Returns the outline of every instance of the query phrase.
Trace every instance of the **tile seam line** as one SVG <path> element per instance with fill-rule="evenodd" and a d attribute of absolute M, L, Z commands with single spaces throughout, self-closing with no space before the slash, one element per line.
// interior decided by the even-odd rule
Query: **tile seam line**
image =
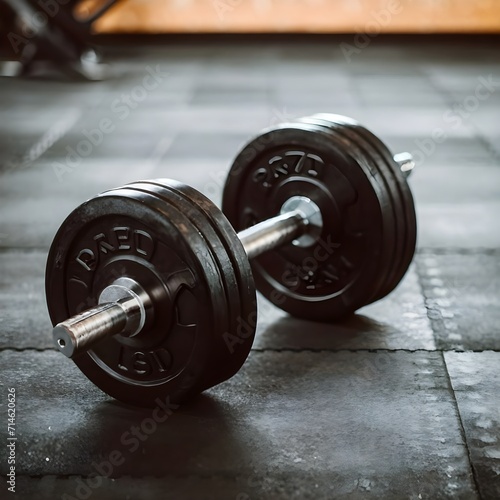
<path fill-rule="evenodd" d="M 50 247 L 40 246 L 9 246 L 3 247 L 3 245 L 0 249 L 0 254 L 7 253 L 21 252 L 26 253 L 32 253 L 41 252 L 48 253 Z"/>
<path fill-rule="evenodd" d="M 338 349 L 318 348 L 252 348 L 250 352 L 256 352 L 260 353 L 265 352 L 311 352 L 315 353 L 330 352 L 334 353 L 347 352 L 357 353 L 357 352 L 380 353 L 396 353 L 400 352 L 413 353 L 444 353 L 448 352 L 457 353 L 472 353 L 495 352 L 500 352 L 500 349 L 460 350 L 462 349 L 426 349 L 420 348 L 414 349 L 396 348 L 398 349 L 378 348 L 364 348 L 356 349 L 342 348 Z"/>
<path fill-rule="evenodd" d="M 156 479 L 160 480 L 169 479 L 182 479 L 193 478 L 210 479 L 214 478 L 225 479 L 244 479 L 248 478 L 248 474 L 237 474 L 225 473 L 223 472 L 219 474 L 202 474 L 192 473 L 188 474 L 144 475 L 133 475 L 127 474 L 112 476 L 97 476 L 93 473 L 83 474 L 75 472 L 76 473 L 52 474 L 16 474 L 16 478 L 26 478 L 39 480 L 50 477 L 56 480 L 70 480 L 74 478 L 92 479 L 98 477 L 109 480 L 122 479 L 141 480 L 146 479 Z"/>
<path fill-rule="evenodd" d="M 449 352 L 451 351 L 439 350 L 445 372 L 447 386 L 453 401 L 459 425 L 461 437 L 462 437 L 465 448 L 475 490 L 479 499 L 482 499 L 481 495 L 475 469 L 473 463 L 468 441 L 466 436 L 462 418 L 456 397 L 455 391 L 454 391 L 445 357 L 445 352 Z M 418 285 L 420 289 L 420 293 L 424 301 L 424 304 L 426 304 L 427 299 L 422 281 L 421 270 L 421 266 L 416 263 L 415 270 L 417 277 Z M 425 305 L 427 317 L 433 334 L 435 345 L 439 345 L 439 341 L 436 330 L 435 330 L 433 321 L 429 314 L 430 309 Z"/>
<path fill-rule="evenodd" d="M 443 351 L 441 355 L 445 372 L 446 379 L 448 387 L 452 397 L 458 420 L 460 431 L 467 453 L 467 457 L 469 464 L 473 482 L 478 495 L 479 499 L 482 499 L 481 491 L 479 486 L 479 482 L 469 446 L 469 444 L 465 430 L 462 417 L 451 378 L 449 372 L 448 367 L 444 353 Z"/>
<path fill-rule="evenodd" d="M 420 294 L 422 298 L 426 313 L 428 324 L 432 332 L 433 337 L 434 341 L 434 345 L 437 347 L 440 343 L 436 329 L 434 327 L 434 323 L 432 319 L 429 314 L 430 309 L 427 305 L 427 298 L 422 280 L 421 269 L 421 265 L 416 259 L 414 265 L 418 285 Z"/>
<path fill-rule="evenodd" d="M 416 255 L 421 256 L 438 256 L 455 255 L 462 256 L 487 255 L 500 256 L 500 248 L 478 247 L 472 247 L 468 248 L 462 247 L 421 247 L 416 249 Z"/>
<path fill-rule="evenodd" d="M 500 256 L 500 248 L 476 247 L 467 248 L 455 247 L 422 247 L 416 249 L 416 256 L 447 255 L 462 255 L 466 256 L 483 255 L 496 255 Z M 21 252 L 29 253 L 32 252 L 48 252 L 51 245 L 44 246 L 40 245 L 26 246 L 19 246 L 13 245 L 11 246 L 0 246 L 0 253 Z"/>
<path fill-rule="evenodd" d="M 314 348 L 252 348 L 251 352 L 255 353 L 276 352 L 284 352 L 301 353 L 305 352 L 316 353 L 340 353 L 344 352 L 359 353 L 397 353 L 401 352 L 410 353 L 477 353 L 491 352 L 500 353 L 500 349 L 461 350 L 455 349 L 406 349 L 402 348 L 398 349 L 376 348 L 364 348 L 356 349 L 340 348 L 342 349 Z M 16 352 L 59 352 L 56 348 L 50 347 L 42 348 L 28 347 L 24 348 L 8 347 L 0 347 L 0 353 L 9 351 Z"/>

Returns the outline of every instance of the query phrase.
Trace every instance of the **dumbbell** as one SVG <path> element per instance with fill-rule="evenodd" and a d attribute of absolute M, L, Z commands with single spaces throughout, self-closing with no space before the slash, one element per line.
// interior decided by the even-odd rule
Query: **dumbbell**
<path fill-rule="evenodd" d="M 90 380 L 117 400 L 140 406 L 154 406 L 160 399 L 181 402 L 233 376 L 245 361 L 253 342 L 257 321 L 256 288 L 273 303 L 296 317 L 321 321 L 335 321 L 392 292 L 407 271 L 414 253 L 416 238 L 416 219 L 412 196 L 406 178 L 414 165 L 409 153 L 392 156 L 384 143 L 353 120 L 338 115 L 320 114 L 266 129 L 241 150 L 230 169 L 223 192 L 222 211 L 204 195 L 183 183 L 165 179 L 137 182 L 102 193 L 81 205 L 66 218 L 56 235 L 49 252 L 46 273 L 46 295 L 56 348 L 72 359 Z"/>

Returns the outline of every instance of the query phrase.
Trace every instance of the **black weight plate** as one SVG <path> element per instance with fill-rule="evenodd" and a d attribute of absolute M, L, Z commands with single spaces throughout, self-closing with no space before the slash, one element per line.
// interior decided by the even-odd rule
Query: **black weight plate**
<path fill-rule="evenodd" d="M 56 324 L 81 311 L 95 305 L 101 290 L 120 276 L 128 276 L 138 281 L 152 296 L 155 313 L 154 321 L 145 332 L 131 338 L 118 335 L 99 343 L 92 350 L 75 357 L 75 362 L 91 381 L 116 399 L 139 406 L 154 406 L 158 400 L 182 401 L 210 386 L 206 374 L 214 372 L 211 357 L 214 350 L 214 339 L 223 335 L 230 328 L 222 277 L 212 251 L 198 230 L 183 213 L 156 195 L 126 188 L 101 194 L 80 206 L 68 217 L 59 230 L 49 252 L 46 275 L 47 302 L 52 322 Z"/>
<path fill-rule="evenodd" d="M 340 124 L 351 127 L 355 130 L 373 145 L 373 147 L 379 151 L 392 173 L 397 185 L 397 193 L 401 202 L 398 206 L 399 217 L 403 219 L 403 225 L 405 229 L 404 246 L 403 256 L 398 279 L 393 283 L 393 289 L 397 286 L 405 274 L 413 258 L 416 246 L 417 230 L 416 216 L 414 202 L 412 194 L 406 179 L 402 173 L 399 166 L 395 161 L 393 155 L 387 147 L 376 135 L 353 120 L 349 118 L 338 115 L 316 115 L 319 116 L 326 116 Z"/>
<path fill-rule="evenodd" d="M 398 179 L 396 178 L 392 169 L 388 164 L 384 154 L 370 138 L 371 134 L 359 124 L 349 118 L 341 122 L 341 117 L 337 117 L 340 123 L 336 122 L 334 126 L 346 128 L 359 137 L 363 138 L 378 154 L 381 161 L 380 166 L 385 168 L 386 175 L 393 180 L 389 183 L 394 203 L 395 215 L 398 225 L 401 229 L 398 233 L 398 242 L 400 258 L 397 265 L 394 268 L 396 272 L 392 279 L 388 284 L 388 286 L 380 298 L 384 297 L 394 290 L 399 283 L 406 272 L 409 263 L 406 259 L 408 244 L 408 237 L 411 230 L 409 231 L 405 215 L 406 208 L 406 204 L 401 195 Z"/>
<path fill-rule="evenodd" d="M 231 353 L 223 341 L 225 336 L 234 330 L 234 318 L 239 314 L 240 304 L 238 291 L 231 261 L 220 240 L 210 225 L 208 219 L 191 203 L 170 188 L 170 183 L 175 184 L 175 181 L 159 180 L 157 184 L 153 181 L 141 181 L 127 185 L 127 188 L 152 193 L 172 205 L 180 212 L 187 216 L 192 224 L 201 234 L 205 243 L 210 249 L 217 264 L 222 281 L 225 305 L 222 314 L 227 315 L 228 326 L 222 337 L 214 336 L 212 348 L 211 361 L 218 368 L 214 371 L 207 370 L 204 375 L 207 382 L 210 386 L 214 385 L 234 375 L 246 358 L 246 356 L 238 363 L 239 359 Z M 225 371 L 224 375 L 220 372 L 223 367 Z M 218 310 L 213 312 L 217 314 Z M 233 366 L 237 363 L 237 367 Z"/>
<path fill-rule="evenodd" d="M 377 300 L 389 294 L 397 285 L 405 273 L 408 266 L 405 263 L 405 255 L 407 244 L 407 225 L 404 216 L 404 203 L 402 198 L 397 180 L 394 176 L 393 170 L 387 164 L 385 155 L 375 146 L 371 140 L 372 134 L 353 119 L 339 115 L 321 113 L 314 116 L 320 119 L 326 120 L 330 123 L 332 127 L 337 127 L 345 131 L 347 130 L 352 135 L 362 141 L 370 147 L 372 151 L 375 150 L 378 157 L 378 164 L 382 168 L 387 179 L 391 179 L 388 184 L 390 189 L 391 196 L 394 201 L 393 207 L 396 220 L 399 228 L 397 237 L 400 257 L 397 263 L 394 267 L 395 273 L 382 294 Z"/>
<path fill-rule="evenodd" d="M 155 181 L 140 181 L 128 186 L 139 189 L 144 184 L 149 192 L 153 192 L 158 196 L 164 198 L 185 214 L 198 229 L 215 254 L 222 276 L 230 320 L 228 329 L 221 338 L 215 339 L 214 352 L 211 360 L 219 369 L 215 372 L 218 378 L 211 386 L 221 382 L 220 370 L 224 370 L 224 380 L 232 376 L 239 370 L 246 359 L 253 343 L 257 318 L 255 289 L 249 261 L 236 233 L 218 207 L 201 193 L 180 182 L 162 179 Z"/>
<path fill-rule="evenodd" d="M 368 130 L 364 129 L 364 133 L 367 138 L 371 140 L 374 147 L 378 148 L 385 159 L 393 174 L 399 188 L 399 192 L 402 199 L 401 212 L 400 216 L 404 218 L 406 231 L 406 243 L 402 269 L 400 275 L 400 280 L 394 285 L 396 286 L 403 277 L 408 269 L 413 259 L 416 247 L 417 233 L 417 225 L 414 201 L 409 185 L 405 177 L 390 151 L 384 143 Z"/>
<path fill-rule="evenodd" d="M 184 184 L 176 183 L 175 188 L 194 204 L 197 208 L 201 210 L 221 239 L 226 251 L 233 263 L 233 270 L 236 276 L 236 283 L 240 300 L 240 309 L 234 325 L 233 335 L 230 340 L 234 341 L 232 352 L 237 348 L 244 352 L 252 346 L 257 322 L 257 307 L 255 286 L 251 266 L 245 250 L 233 227 L 219 208 L 209 199 L 198 191 Z M 170 189 L 174 188 L 171 182 Z"/>
<path fill-rule="evenodd" d="M 364 163 L 373 172 L 378 172 L 378 178 L 381 190 L 384 223 L 383 226 L 383 258 L 379 269 L 381 285 L 377 289 L 373 289 L 373 294 L 369 302 L 373 302 L 379 299 L 383 294 L 394 271 L 394 261 L 397 257 L 395 244 L 396 238 L 396 225 L 393 207 L 393 202 L 387 185 L 386 176 L 381 170 L 368 149 L 367 145 L 354 140 L 355 138 L 341 130 L 336 129 L 328 123 L 319 119 L 312 117 L 306 117 L 298 120 L 298 122 L 310 124 L 326 131 L 326 133 L 343 142 L 345 147 L 357 162 Z"/>
<path fill-rule="evenodd" d="M 286 200 L 292 196 L 305 196 L 316 202 L 324 216 L 324 226 L 320 240 L 308 249 L 289 244 L 259 256 L 251 262 L 257 287 L 273 303 L 295 316 L 318 320 L 333 320 L 350 313 L 369 302 L 383 282 L 379 271 L 384 259 L 384 226 L 388 219 L 382 215 L 387 208 L 380 205 L 387 201 L 378 170 L 372 170 L 363 162 L 359 162 L 350 154 L 343 138 L 332 139 L 332 134 L 324 129 L 303 123 L 280 125 L 268 130 L 245 146 L 234 162 L 227 179 L 223 196 L 223 211 L 236 229 L 240 230 L 276 215 Z"/>
<path fill-rule="evenodd" d="M 334 122 L 323 119 L 317 115 L 300 119 L 308 122 L 318 123 L 341 135 L 358 146 L 365 158 L 371 163 L 373 167 L 379 170 L 385 187 L 386 193 L 390 200 L 389 206 L 391 210 L 387 215 L 391 221 L 388 225 L 393 228 L 391 232 L 387 234 L 388 238 L 387 245 L 387 250 L 389 258 L 387 268 L 379 270 L 385 275 L 384 284 L 372 301 L 376 301 L 387 295 L 399 281 L 399 273 L 402 261 L 403 253 L 404 239 L 402 236 L 405 232 L 404 222 L 398 214 L 400 213 L 398 198 L 396 193 L 397 189 L 392 173 L 385 163 L 385 159 L 374 149 L 370 143 L 357 133 L 357 129 L 346 125 L 340 125 Z"/>

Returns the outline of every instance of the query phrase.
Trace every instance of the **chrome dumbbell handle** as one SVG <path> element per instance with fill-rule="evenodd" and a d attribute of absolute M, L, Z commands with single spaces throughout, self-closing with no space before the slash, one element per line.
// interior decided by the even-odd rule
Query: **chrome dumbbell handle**
<path fill-rule="evenodd" d="M 120 334 L 131 337 L 139 333 L 148 319 L 152 320 L 153 311 L 152 302 L 148 294 L 136 281 L 126 277 L 120 277 L 102 291 L 99 298 L 99 305 L 74 316 L 56 325 L 53 330 L 53 340 L 58 349 L 68 357 L 72 358 L 80 352 L 84 352 L 103 339 L 109 336 Z"/>

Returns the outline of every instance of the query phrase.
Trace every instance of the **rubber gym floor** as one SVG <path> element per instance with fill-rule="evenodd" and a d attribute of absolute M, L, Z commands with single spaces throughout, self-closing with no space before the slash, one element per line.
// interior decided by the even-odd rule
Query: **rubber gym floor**
<path fill-rule="evenodd" d="M 0 498 L 196 499 L 367 498 L 401 499 L 498 499 L 500 494 L 500 72 L 498 42 L 468 38 L 378 38 L 362 50 L 346 51 L 346 39 L 275 39 L 264 41 L 176 41 L 103 47 L 113 75 L 103 82 L 89 83 L 50 79 L 1 79 L 0 84 L 0 400 L 1 474 L 7 475 L 7 389 L 16 389 L 16 495 L 10 495 L 3 481 Z M 294 319 L 260 298 L 258 328 L 253 350 L 240 372 L 230 380 L 205 392 L 191 403 L 170 409 L 166 422 L 140 430 L 152 412 L 123 406 L 93 386 L 71 361 L 55 351 L 51 343 L 51 326 L 45 304 L 44 274 L 48 248 L 61 222 L 77 205 L 100 191 L 139 179 L 169 177 L 189 183 L 219 203 L 225 174 L 241 145 L 264 127 L 314 112 L 330 112 L 354 117 L 384 140 L 393 152 L 412 151 L 418 164 L 409 181 L 415 198 L 419 228 L 417 249 L 413 264 L 400 286 L 384 299 L 360 310 L 354 317 L 332 325 Z M 154 87 L 144 91 L 144 76 L 154 74 Z M 107 132 L 91 135 L 106 118 Z"/>

